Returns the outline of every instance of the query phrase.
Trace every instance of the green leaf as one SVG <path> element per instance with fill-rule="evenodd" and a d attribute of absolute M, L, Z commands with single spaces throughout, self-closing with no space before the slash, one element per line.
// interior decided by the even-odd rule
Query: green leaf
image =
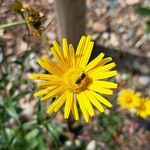
<path fill-rule="evenodd" d="M 102 132 L 101 134 L 100 132 L 100 137 L 106 142 L 108 142 L 109 141 L 111 137 L 110 134 L 109 134 L 106 132 Z"/>
<path fill-rule="evenodd" d="M 34 121 L 27 122 L 23 124 L 23 128 L 24 130 L 31 129 L 32 129 L 38 126 L 37 123 L 37 121 L 36 120 L 32 120 Z"/>
<path fill-rule="evenodd" d="M 150 7 L 143 6 L 139 6 L 138 9 L 138 11 L 141 15 L 146 16 L 150 16 Z"/>
<path fill-rule="evenodd" d="M 41 123 L 45 120 L 45 116 L 43 108 L 41 103 L 40 100 L 39 100 L 37 104 L 38 105 L 37 116 L 37 120 L 38 124 L 43 124 Z"/>
<path fill-rule="evenodd" d="M 38 144 L 39 150 L 48 150 L 48 146 L 47 145 L 44 141 L 43 138 L 39 137 Z"/>
<path fill-rule="evenodd" d="M 32 141 L 34 138 L 35 140 L 39 133 L 39 130 L 35 128 L 35 129 L 32 130 L 26 134 L 25 139 L 28 141 Z"/>
<path fill-rule="evenodd" d="M 21 99 L 23 97 L 29 93 L 27 91 L 23 92 L 21 92 L 17 91 L 19 92 L 14 92 L 13 96 L 12 97 L 12 101 L 17 101 Z"/>
<path fill-rule="evenodd" d="M 45 126 L 46 130 L 47 128 L 48 134 L 52 139 L 55 145 L 58 146 L 60 145 L 59 136 L 58 130 L 56 126 L 55 125 L 46 123 Z"/>
<path fill-rule="evenodd" d="M 150 32 L 150 20 L 146 21 L 146 30 L 149 34 Z"/>
<path fill-rule="evenodd" d="M 116 130 L 116 126 L 111 126 L 107 128 L 109 133 L 111 134 L 115 132 Z"/>
<path fill-rule="evenodd" d="M 0 126 L 0 150 L 2 145 L 2 147 L 5 147 L 10 139 L 11 139 L 13 132 L 11 129 L 7 128 L 4 126 L 5 127 Z"/>
<path fill-rule="evenodd" d="M 20 123 L 19 118 L 14 105 L 12 101 L 11 102 L 11 97 L 7 97 L 5 100 L 5 106 L 4 106 L 6 111 L 10 117 L 11 117 L 17 121 L 19 123 Z"/>

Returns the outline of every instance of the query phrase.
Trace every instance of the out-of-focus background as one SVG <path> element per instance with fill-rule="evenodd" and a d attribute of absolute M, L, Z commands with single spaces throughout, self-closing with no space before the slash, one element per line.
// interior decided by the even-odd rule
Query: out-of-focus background
<path fill-rule="evenodd" d="M 22 1 L 8 0 L 0 0 L 0 25 L 23 20 L 25 16 L 36 16 L 37 13 L 41 18 L 39 24 L 24 24 L 0 29 L 0 149 L 11 150 L 18 150 L 22 149 L 35 150 L 45 150 L 60 149 L 65 150 L 69 149 L 74 150 L 79 149 L 84 150 L 150 150 L 150 118 L 143 119 L 134 113 L 121 107 L 117 103 L 118 92 L 124 89 L 129 88 L 139 93 L 144 97 L 150 97 L 150 1 L 148 0 L 87 0 L 79 0 L 75 1 L 67 0 L 62 2 L 61 0 L 26 0 Z M 117 65 L 118 74 L 115 79 L 119 86 L 113 97 L 108 97 L 113 104 L 113 108 L 107 110 L 102 114 L 97 113 L 96 117 L 91 119 L 89 124 L 84 123 L 82 116 L 79 122 L 71 122 L 64 120 L 61 112 L 49 118 L 45 113 L 44 104 L 40 103 L 39 99 L 32 96 L 35 89 L 34 83 L 27 78 L 30 73 L 45 72 L 36 62 L 36 59 L 43 55 L 49 55 L 50 58 L 53 59 L 49 49 L 53 40 L 59 41 L 65 35 L 72 43 L 76 44 L 82 34 L 87 35 L 92 35 L 92 39 L 96 42 L 93 52 L 92 57 L 96 57 L 101 52 L 106 53 L 106 56 L 111 56 Z M 18 4 L 22 4 L 31 9 L 27 12 L 20 12 Z"/>

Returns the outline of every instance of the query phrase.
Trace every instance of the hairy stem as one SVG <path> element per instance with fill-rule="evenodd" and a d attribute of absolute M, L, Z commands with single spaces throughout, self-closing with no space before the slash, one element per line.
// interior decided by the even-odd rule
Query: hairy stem
<path fill-rule="evenodd" d="M 17 21 L 9 23 L 4 24 L 0 24 L 0 29 L 3 29 L 13 27 L 18 25 L 27 24 L 29 22 L 26 20 L 20 20 L 22 21 Z"/>

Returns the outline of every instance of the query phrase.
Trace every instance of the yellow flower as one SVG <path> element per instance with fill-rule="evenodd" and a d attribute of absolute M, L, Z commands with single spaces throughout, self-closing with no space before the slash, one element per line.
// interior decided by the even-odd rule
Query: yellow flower
<path fill-rule="evenodd" d="M 89 120 L 89 116 L 94 116 L 94 111 L 92 105 L 94 105 L 100 112 L 104 112 L 103 104 L 109 107 L 112 106 L 110 102 L 99 94 L 105 94 L 112 95 L 113 93 L 112 89 L 117 88 L 117 84 L 110 82 L 104 80 L 116 75 L 118 71 L 111 70 L 115 65 L 115 63 L 108 63 L 113 59 L 110 57 L 103 59 L 104 55 L 103 53 L 99 54 L 95 59 L 88 63 L 91 53 L 93 48 L 94 42 L 91 41 L 91 36 L 82 36 L 77 47 L 76 52 L 71 44 L 68 45 L 67 40 L 64 38 L 62 42 L 62 50 L 55 40 L 53 43 L 53 48 L 52 46 L 51 51 L 57 62 L 58 63 L 53 63 L 48 57 L 44 56 L 39 59 L 38 62 L 43 68 L 50 73 L 44 74 L 32 74 L 29 79 L 38 80 L 42 81 L 36 85 L 42 90 L 37 91 L 34 95 L 35 97 L 43 95 L 41 99 L 43 101 L 56 97 L 56 98 L 48 108 L 47 113 L 52 114 L 50 113 L 57 112 L 64 104 L 64 118 L 67 119 L 70 115 L 71 111 L 75 120 L 79 120 L 78 108 L 77 107 L 79 103 L 79 105 L 84 117 L 86 122 L 90 121 Z"/>
<path fill-rule="evenodd" d="M 120 92 L 117 101 L 118 99 L 118 104 L 119 104 L 123 107 L 128 109 L 132 109 L 138 106 L 139 104 L 139 94 L 134 92 L 133 90 L 129 89 L 125 89 Z"/>
<path fill-rule="evenodd" d="M 141 98 L 140 100 L 140 104 L 137 108 L 136 111 L 137 115 L 138 115 L 143 118 L 145 119 L 146 118 L 150 116 L 150 98 Z"/>

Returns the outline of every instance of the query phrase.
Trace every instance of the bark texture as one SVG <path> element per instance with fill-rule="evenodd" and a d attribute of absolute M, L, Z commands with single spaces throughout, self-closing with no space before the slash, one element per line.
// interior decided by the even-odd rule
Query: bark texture
<path fill-rule="evenodd" d="M 66 37 L 68 40 L 70 42 L 76 47 L 79 40 L 82 35 L 84 35 L 85 31 L 85 23 L 86 5 L 86 0 L 55 0 L 55 7 L 57 18 L 58 25 L 59 29 L 59 37 L 60 41 L 63 37 Z"/>

